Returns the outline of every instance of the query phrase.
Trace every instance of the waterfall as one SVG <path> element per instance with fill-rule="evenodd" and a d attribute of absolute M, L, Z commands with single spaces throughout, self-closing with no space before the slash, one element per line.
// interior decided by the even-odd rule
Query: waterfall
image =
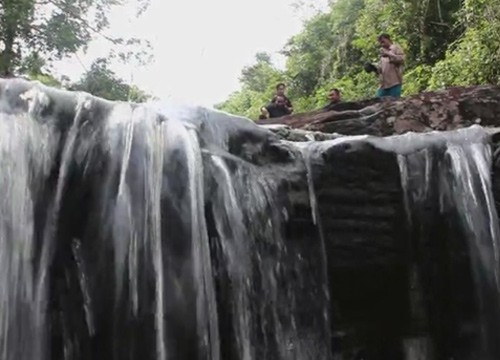
<path fill-rule="evenodd" d="M 115 211 L 112 217 L 114 246 L 116 254 L 115 275 L 117 279 L 116 299 L 120 300 L 123 286 L 124 274 L 128 272 L 130 310 L 132 316 L 137 316 L 140 307 L 145 305 L 149 300 L 139 285 L 141 276 L 139 268 L 142 261 L 151 262 L 154 275 L 154 304 L 156 340 L 156 359 L 163 360 L 171 358 L 169 354 L 167 335 L 175 329 L 166 330 L 169 325 L 165 320 L 167 295 L 173 288 L 166 288 L 167 276 L 173 275 L 164 273 L 171 265 L 165 263 L 169 257 L 164 241 L 169 242 L 162 233 L 162 203 L 166 197 L 175 198 L 184 208 L 180 224 L 174 224 L 184 228 L 190 235 L 192 274 L 191 283 L 196 294 L 195 309 L 200 353 L 210 353 L 210 359 L 219 360 L 218 328 L 211 260 L 203 208 L 203 171 L 200 149 L 196 135 L 190 127 L 174 119 L 167 121 L 159 120 L 156 113 L 140 107 L 133 108 L 128 104 L 123 104 L 114 109 L 108 119 L 108 134 L 111 152 L 115 162 L 121 162 Z M 186 179 L 184 193 L 171 192 L 165 184 L 164 176 L 166 169 L 177 165 L 176 152 L 183 155 L 182 171 Z M 111 188 L 117 186 L 110 181 Z M 105 192 L 112 193 L 113 189 Z"/>
<path fill-rule="evenodd" d="M 271 174 L 266 174 L 266 169 L 234 157 L 207 155 L 212 164 L 212 174 L 217 184 L 211 198 L 212 210 L 224 265 L 222 271 L 227 274 L 230 285 L 228 290 L 232 301 L 232 325 L 237 346 L 234 358 L 251 360 L 263 358 L 284 359 L 328 359 L 328 353 L 324 341 L 329 337 L 322 337 L 317 329 L 310 329 L 311 334 L 301 328 L 301 309 L 305 304 L 296 298 L 298 283 L 292 279 L 292 274 L 298 277 L 298 282 L 307 282 L 307 274 L 301 274 L 300 266 L 293 253 L 282 232 L 288 211 L 279 196 L 279 185 Z M 312 317 L 327 317 L 318 321 L 328 326 L 327 315 L 328 310 L 323 307 L 320 313 L 310 313 Z M 322 281 L 321 289 L 325 292 L 325 285 Z"/>
<path fill-rule="evenodd" d="M 251 340 L 251 320 L 250 297 L 252 286 L 251 259 L 251 240 L 244 222 L 244 216 L 238 204 L 238 199 L 229 168 L 221 157 L 212 155 L 212 163 L 214 167 L 214 175 L 219 183 L 217 197 L 213 203 L 213 209 L 217 230 L 220 237 L 222 250 L 226 259 L 230 279 L 234 282 L 233 325 L 236 335 L 238 358 L 242 360 L 251 360 L 255 358 L 255 354 Z"/>
<path fill-rule="evenodd" d="M 318 155 L 339 151 L 353 152 L 358 148 L 369 144 L 382 151 L 394 153 L 399 166 L 404 206 L 414 246 L 420 247 L 427 242 L 441 242 L 450 241 L 436 237 L 434 228 L 442 221 L 466 241 L 470 260 L 470 268 L 473 278 L 478 316 L 477 325 L 479 334 L 472 357 L 484 359 L 494 359 L 500 356 L 499 339 L 500 314 L 499 249 L 499 223 L 492 191 L 491 177 L 492 157 L 488 134 L 479 127 L 447 133 L 409 134 L 384 138 L 360 136 L 347 136 L 329 141 L 304 143 L 301 147 L 308 171 L 310 201 L 314 222 L 322 228 L 317 209 L 317 200 L 312 179 L 311 158 L 319 159 Z M 418 263 L 410 264 L 408 279 L 410 286 L 417 289 L 416 294 L 410 294 L 410 307 L 413 317 L 425 322 L 425 302 L 420 293 L 422 289 L 422 249 L 413 248 Z M 454 351 L 448 348 L 435 350 L 429 338 L 420 336 L 417 331 L 416 337 L 405 339 L 403 345 L 407 359 L 433 359 L 436 353 Z M 454 346 L 450 344 L 437 344 L 438 347 Z M 420 328 L 429 326 L 429 324 L 419 324 Z M 327 264 L 329 259 L 323 259 L 323 263 Z M 427 286 L 430 279 L 425 279 Z M 454 242 L 459 243 L 458 237 Z"/>
<path fill-rule="evenodd" d="M 412 134 L 383 138 L 348 136 L 323 141 L 289 142 L 243 118 L 197 107 L 109 102 L 91 96 L 50 89 L 39 84 L 15 80 L 0 80 L 0 345 L 0 358 L 7 360 L 89 359 L 220 360 L 327 360 L 360 357 L 420 359 L 447 358 L 460 354 L 461 358 L 487 360 L 500 358 L 500 300 L 499 227 L 491 171 L 493 165 L 490 138 L 480 126 L 447 133 Z M 386 327 L 384 315 L 374 314 L 377 309 L 402 315 Z M 365 309 L 372 297 L 378 297 L 373 308 Z M 463 293 L 470 288 L 474 296 Z"/>
<path fill-rule="evenodd" d="M 42 193 L 47 190 L 45 186 L 56 160 L 56 152 L 60 136 L 55 125 L 56 119 L 42 116 L 40 109 L 47 105 L 48 99 L 43 92 L 36 88 L 16 93 L 19 89 L 5 86 L 3 100 L 13 92 L 26 102 L 28 112 L 19 114 L 16 108 L 4 102 L 0 116 L 0 161 L 2 172 L 0 179 L 0 187 L 3 193 L 0 208 L 0 325 L 0 354 L 3 359 L 48 359 L 47 338 L 47 279 L 53 246 L 52 239 L 57 229 L 57 213 L 59 209 L 69 159 L 77 125 L 71 125 L 70 138 L 66 143 L 61 161 L 55 196 L 51 199 L 43 199 Z M 80 109 L 87 104 L 83 98 L 79 102 L 73 124 L 77 124 Z M 43 224 L 46 220 L 45 234 L 41 236 Z M 43 249 L 39 250 L 40 241 Z"/>
<path fill-rule="evenodd" d="M 307 271 L 315 262 L 304 252 L 308 245 L 289 240 L 285 232 L 291 206 L 285 189 L 306 173 L 296 150 L 283 148 L 270 133 L 242 119 L 196 108 L 159 108 L 154 106 L 106 102 L 82 94 L 78 97 L 30 82 L 0 82 L 3 93 L 0 123 L 0 160 L 3 169 L 0 187 L 6 193 L 0 204 L 0 268 L 0 351 L 4 359 L 86 359 L 90 358 L 135 359 L 139 356 L 158 360 L 185 359 L 327 359 L 328 338 L 311 324 L 327 324 L 327 307 L 312 311 L 308 306 L 318 290 L 327 293 L 327 286 Z M 281 171 L 265 162 L 268 146 L 275 146 L 274 156 L 286 156 L 277 161 Z M 289 169 L 296 174 L 296 180 L 284 175 Z"/>
<path fill-rule="evenodd" d="M 301 148 L 306 170 L 308 188 L 309 200 L 313 222 L 317 227 L 319 236 L 321 253 L 322 278 L 324 302 L 323 304 L 324 328 L 324 335 L 326 339 L 331 339 L 330 307 L 330 294 L 328 261 L 325 236 L 317 203 L 317 199 L 314 184 L 314 178 L 312 158 L 314 158 L 315 150 L 314 145 L 306 144 L 306 146 Z M 325 348 L 326 358 L 331 358 L 330 350 Z"/>
<path fill-rule="evenodd" d="M 475 131 L 465 137 L 448 139 L 437 146 L 422 149 L 397 156 L 401 171 L 401 180 L 405 198 L 405 202 L 410 224 L 421 234 L 429 234 L 429 218 L 432 214 L 426 213 L 429 209 L 429 203 L 439 198 L 439 213 L 443 215 L 453 214 L 464 234 L 469 248 L 471 272 L 473 276 L 480 320 L 479 323 L 481 338 L 475 357 L 483 359 L 496 359 L 499 355 L 500 305 L 499 259 L 500 231 L 497 212 L 494 203 L 491 180 L 492 157 L 486 134 Z M 436 237 L 433 241 L 444 241 Z"/>

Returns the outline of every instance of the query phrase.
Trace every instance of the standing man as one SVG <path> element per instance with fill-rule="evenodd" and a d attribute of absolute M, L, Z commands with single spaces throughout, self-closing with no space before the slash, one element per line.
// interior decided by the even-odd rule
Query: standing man
<path fill-rule="evenodd" d="M 394 97 L 398 98 L 401 97 L 403 77 L 403 67 L 405 59 L 405 54 L 400 46 L 392 42 L 391 37 L 387 34 L 383 34 L 378 37 L 378 42 L 381 48 L 380 53 L 380 59 L 377 70 L 380 80 L 380 87 L 377 93 L 377 97 Z"/>
<path fill-rule="evenodd" d="M 283 83 L 279 83 L 276 87 L 276 94 L 271 101 L 267 106 L 261 108 L 261 117 L 266 118 L 272 118 L 279 117 L 291 114 L 293 111 L 293 106 L 291 102 L 285 94 L 286 90 L 286 85 Z"/>

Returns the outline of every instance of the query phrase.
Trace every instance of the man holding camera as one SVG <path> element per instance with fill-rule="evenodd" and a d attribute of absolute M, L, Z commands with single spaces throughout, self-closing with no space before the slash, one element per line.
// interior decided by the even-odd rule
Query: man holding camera
<path fill-rule="evenodd" d="M 380 60 L 378 65 L 368 64 L 364 65 L 367 72 L 374 72 L 378 74 L 380 81 L 380 87 L 377 92 L 377 97 L 394 97 L 398 98 L 401 97 L 403 77 L 403 67 L 405 59 L 405 54 L 400 46 L 392 42 L 391 37 L 387 34 L 383 34 L 378 37 L 378 42 L 381 48 L 380 53 Z"/>
<path fill-rule="evenodd" d="M 271 101 L 267 106 L 261 108 L 261 115 L 258 119 L 265 118 L 275 118 L 285 116 L 291 114 L 293 111 L 293 106 L 290 100 L 285 96 L 286 87 L 284 83 L 281 83 L 276 86 L 276 94 Z"/>

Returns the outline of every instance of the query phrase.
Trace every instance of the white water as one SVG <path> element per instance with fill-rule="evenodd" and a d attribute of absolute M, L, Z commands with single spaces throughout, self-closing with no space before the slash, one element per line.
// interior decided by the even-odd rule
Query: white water
<path fill-rule="evenodd" d="M 474 129 L 471 137 L 459 139 L 456 138 L 442 144 L 443 150 L 429 148 L 399 156 L 402 186 L 405 194 L 405 202 L 409 219 L 421 224 L 426 215 L 423 209 L 423 204 L 438 196 L 441 211 L 449 214 L 455 212 L 467 239 L 471 260 L 471 270 L 473 274 L 479 308 L 481 335 L 480 356 L 486 359 L 493 359 L 497 355 L 498 331 L 500 316 L 498 309 L 500 302 L 500 232 L 497 212 L 495 207 L 491 185 L 491 150 L 484 132 L 482 133 Z M 439 152 L 444 152 L 444 156 L 438 162 Z M 438 177 L 439 182 L 431 182 Z"/>
<path fill-rule="evenodd" d="M 303 158 L 306 171 L 310 206 L 313 223 L 317 226 L 319 237 L 321 253 L 322 278 L 324 300 L 323 311 L 324 323 L 323 323 L 325 335 L 327 339 L 331 339 L 330 308 L 330 301 L 329 270 L 325 236 L 317 202 L 316 192 L 314 185 L 314 179 L 312 159 L 317 144 L 313 142 L 306 146 L 301 147 L 301 153 Z M 328 353 L 325 355 L 327 359 L 332 355 Z M 337 140 L 338 144 L 343 141 Z"/>
<path fill-rule="evenodd" d="M 479 348 L 483 352 L 479 355 L 485 359 L 493 359 L 498 353 L 500 314 L 499 310 L 500 298 L 500 232 L 497 213 L 491 187 L 491 152 L 486 131 L 479 127 L 475 126 L 448 133 L 434 132 L 423 134 L 408 133 L 402 136 L 379 138 L 367 136 L 348 136 L 319 143 L 312 142 L 299 144 L 304 154 L 308 172 L 310 201 L 313 219 L 318 222 L 316 194 L 311 179 L 311 167 L 308 154 L 315 150 L 318 155 L 343 143 L 351 146 L 341 151 L 347 151 L 364 143 L 368 143 L 384 151 L 396 153 L 400 170 L 405 206 L 410 226 L 425 226 L 424 218 L 433 215 L 425 213 L 425 203 L 437 199 L 441 202 L 441 211 L 455 211 L 464 229 L 469 246 L 471 259 L 471 270 L 474 274 L 474 280 L 479 306 L 482 343 Z M 419 350 L 412 346 L 410 358 L 418 358 L 424 356 L 428 349 Z M 435 157 L 444 151 L 450 163 Z M 437 182 L 433 182 L 436 177 L 441 180 Z"/>
<path fill-rule="evenodd" d="M 114 322 L 119 313 L 103 313 L 92 297 L 109 291 L 95 287 L 95 280 L 103 275 L 85 268 L 89 259 L 84 247 L 99 244 L 115 280 L 110 291 L 117 310 L 125 302 L 131 319 L 142 317 L 145 309 L 152 312 L 151 338 L 157 360 L 175 360 L 177 324 L 167 321 L 175 306 L 194 299 L 192 309 L 197 336 L 191 345 L 198 348 L 198 357 L 219 360 L 221 340 L 216 294 L 216 277 L 210 245 L 219 240 L 230 282 L 232 317 L 238 360 L 256 360 L 261 358 L 309 360 L 327 357 L 323 336 L 300 328 L 299 309 L 309 304 L 300 303 L 299 292 L 307 288 L 308 274 L 301 273 L 301 254 L 295 254 L 282 229 L 290 210 L 279 200 L 281 178 L 262 166 L 258 166 L 229 153 L 225 147 L 216 154 L 200 139 L 201 126 L 183 121 L 194 114 L 170 111 L 166 120 L 160 120 L 154 110 L 125 104 L 115 105 L 111 114 L 103 119 L 100 142 L 81 143 L 80 117 L 88 108 L 85 101 L 79 101 L 76 117 L 68 127 L 65 141 L 62 145 L 59 173 L 53 198 L 47 206 L 48 219 L 42 235 L 35 228 L 35 205 L 55 161 L 59 136 L 50 121 L 42 121 L 40 104 L 46 102 L 42 93 L 34 91 L 25 98 L 30 101 L 28 115 L 10 115 L 0 112 L 0 188 L 4 194 L 0 201 L 0 358 L 7 360 L 48 360 L 47 282 L 59 217 L 70 171 L 75 162 L 87 170 L 95 165 L 84 161 L 90 148 L 102 146 L 105 171 L 102 179 L 93 179 L 103 196 L 96 208 L 99 230 L 104 234 L 88 246 L 93 234 L 84 239 L 71 239 L 87 332 L 92 337 L 109 318 Z M 384 139 L 361 136 L 301 145 L 308 188 L 312 219 L 318 227 L 323 277 L 320 282 L 326 298 L 321 325 L 329 338 L 327 257 L 314 184 L 313 162 L 322 152 L 340 144 L 363 145 L 367 143 L 384 150 L 398 152 L 407 210 L 411 212 L 415 204 L 432 197 L 434 176 L 440 175 L 439 191 L 445 207 L 455 206 L 468 236 L 482 318 L 484 349 L 495 347 L 500 298 L 499 243 L 498 219 L 491 190 L 491 154 L 480 129 L 473 128 L 448 134 L 409 135 Z M 189 250 L 188 259 L 180 265 L 182 275 L 188 274 L 190 279 L 171 273 L 174 261 L 162 211 L 166 201 L 173 198 L 182 205 L 177 222 L 168 225 L 187 231 L 182 241 Z M 218 240 L 209 239 L 205 215 L 207 199 L 212 199 Z M 427 149 L 437 145 L 446 146 L 447 160 L 436 169 L 434 152 Z M 422 355 L 413 342 L 407 348 L 415 357 Z M 122 329 L 116 329 L 112 340 L 119 344 Z M 214 147 L 226 145 L 222 131 Z M 193 292 L 179 290 L 180 297 L 171 282 L 180 288 L 192 286 Z M 35 255 L 36 241 L 42 241 L 41 255 Z M 259 332 L 273 335 L 257 343 Z M 167 186 L 169 181 L 180 185 L 175 191 Z M 215 197 L 206 193 L 210 180 Z M 218 123 L 210 125 L 221 130 L 225 125 Z M 108 270 L 104 265 L 96 271 Z"/>
<path fill-rule="evenodd" d="M 39 103 L 45 99 L 35 89 L 26 98 L 29 105 L 29 112 L 24 115 L 7 115 L 4 111 L 0 112 L 0 186 L 2 193 L 0 200 L 0 358 L 7 360 L 42 360 L 46 358 L 45 327 L 45 299 L 39 295 L 46 289 L 39 289 L 45 285 L 42 277 L 35 274 L 45 274 L 47 263 L 42 260 L 37 268 L 33 262 L 35 247 L 35 205 L 34 200 L 48 176 L 54 160 L 58 138 L 50 122 L 40 123 L 37 118 Z M 2 110 L 6 110 L 6 104 L 2 102 Z"/>
<path fill-rule="evenodd" d="M 423 202 L 427 201 L 431 195 L 430 190 L 433 167 L 432 168 L 433 154 L 428 148 L 405 155 L 398 154 L 397 159 L 400 171 L 401 183 L 403 191 L 403 199 L 409 224 L 411 227 L 413 221 L 412 216 L 412 211 L 415 211 L 421 207 Z"/>
<path fill-rule="evenodd" d="M 117 278 L 117 300 L 120 297 L 124 273 L 129 273 L 129 294 L 133 313 L 137 315 L 137 310 L 143 296 L 138 289 L 138 265 L 141 261 L 141 254 L 146 248 L 152 262 L 155 274 L 155 316 L 157 360 L 169 359 L 166 335 L 165 308 L 165 253 L 161 230 L 161 200 L 165 196 L 163 186 L 164 166 L 169 166 L 170 152 L 180 149 L 185 154 L 189 180 L 187 185 L 190 214 L 190 219 L 186 219 L 191 225 L 193 280 L 197 288 L 196 313 L 201 352 L 210 352 L 212 360 L 217 360 L 219 356 L 218 324 L 211 262 L 203 210 L 203 169 L 201 159 L 201 154 L 196 135 L 182 123 L 172 119 L 166 122 L 158 122 L 156 114 L 145 108 L 130 109 L 130 105 L 123 104 L 121 108 L 117 108 L 108 120 L 110 141 L 110 152 L 120 148 L 123 153 L 112 155 L 116 158 L 121 158 L 120 180 L 116 202 L 114 222 L 114 232 L 116 263 L 115 273 Z M 142 196 L 140 189 L 132 188 L 137 181 L 142 182 L 144 187 Z M 138 217 L 133 214 L 142 214 L 142 219 Z M 123 271 L 127 265 L 127 272 Z M 134 135 L 137 140 L 134 144 Z"/>
<path fill-rule="evenodd" d="M 217 156 L 210 156 L 216 170 L 214 174 L 219 184 L 218 201 L 214 203 L 213 208 L 217 230 L 221 239 L 221 246 L 223 250 L 229 271 L 229 276 L 234 283 L 233 326 L 237 336 L 238 358 L 242 360 L 251 360 L 256 358 L 251 341 L 251 317 L 249 301 L 252 284 L 251 249 L 252 241 L 244 222 L 243 214 L 239 205 L 230 172 L 223 159 Z"/>
<path fill-rule="evenodd" d="M 281 232 L 282 215 L 279 210 L 279 205 L 275 198 L 276 190 L 273 180 L 259 173 L 259 169 L 234 158 L 236 170 L 231 174 L 225 160 L 212 154 L 211 158 L 214 165 L 218 191 L 213 205 L 216 225 L 227 264 L 228 273 L 232 281 L 233 303 L 233 326 L 236 333 L 238 353 L 240 359 L 258 359 L 255 348 L 263 346 L 266 356 L 272 356 L 266 351 L 271 351 L 276 346 L 278 359 L 290 359 L 289 341 L 293 341 L 297 347 L 297 333 L 291 324 L 295 315 L 292 297 L 288 298 L 289 303 L 282 303 L 287 288 L 280 288 L 286 265 L 284 261 L 286 249 Z M 264 320 L 260 331 L 265 334 L 271 326 L 274 339 L 273 343 L 258 344 L 251 341 L 257 336 L 250 308 L 250 302 L 254 303 Z M 260 288 L 262 293 L 254 293 L 255 282 L 254 277 L 256 273 L 260 274 Z M 274 258 L 270 258 L 268 252 L 258 249 L 263 246 L 273 248 Z M 286 308 L 290 310 L 286 315 L 289 319 L 281 319 Z M 255 253 L 255 259 L 251 258 Z"/>
<path fill-rule="evenodd" d="M 191 197 L 191 218 L 193 249 L 193 255 L 195 280 L 199 286 L 197 306 L 199 330 L 199 334 L 203 340 L 212 360 L 218 360 L 220 356 L 218 325 L 215 292 L 215 287 L 211 261 L 210 251 L 204 211 L 203 174 L 203 164 L 198 139 L 193 130 L 189 129 L 184 139 L 189 172 L 189 185 Z"/>
<path fill-rule="evenodd" d="M 107 119 L 105 130 L 108 141 L 108 150 L 120 166 L 118 188 L 115 201 L 113 221 L 113 243 L 116 287 L 115 292 L 115 301 L 121 300 L 124 281 L 128 280 L 130 311 L 136 316 L 144 295 L 139 290 L 139 265 L 144 261 L 151 263 L 154 273 L 154 296 L 156 348 L 157 360 L 166 360 L 168 355 L 165 341 L 163 252 L 161 232 L 160 196 L 163 175 L 164 133 L 164 126 L 155 122 L 157 115 L 142 108 L 133 108 L 128 104 L 119 104 Z M 131 157 L 135 135 L 139 139 L 134 148 L 136 157 Z M 133 188 L 139 184 L 144 188 Z M 141 158 L 140 162 L 136 162 L 137 157 Z"/>
<path fill-rule="evenodd" d="M 465 228 L 470 249 L 472 270 L 475 282 L 480 311 L 483 348 L 488 357 L 490 350 L 498 346 L 499 338 L 497 333 L 500 316 L 498 309 L 500 302 L 500 279 L 499 275 L 500 269 L 499 253 L 500 245 L 500 230 L 498 224 L 498 218 L 491 189 L 490 171 L 491 167 L 491 151 L 489 146 L 475 143 L 463 146 L 451 146 L 446 150 L 451 163 L 454 180 L 451 190 L 452 199 L 448 199 L 458 208 L 459 215 Z"/>

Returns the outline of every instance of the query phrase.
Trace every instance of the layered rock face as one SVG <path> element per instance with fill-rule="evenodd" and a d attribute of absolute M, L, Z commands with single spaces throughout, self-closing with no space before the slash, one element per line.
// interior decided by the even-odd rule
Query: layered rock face
<path fill-rule="evenodd" d="M 496 86 L 477 86 L 475 87 L 457 87 L 435 92 L 430 92 L 399 99 L 370 99 L 358 102 L 340 103 L 327 112 L 314 112 L 294 115 L 276 119 L 258 120 L 258 124 L 283 124 L 294 128 L 348 135 L 366 134 L 380 136 L 405 133 L 409 131 L 418 132 L 453 130 L 477 124 L 487 127 L 497 127 L 499 123 L 497 115 L 500 111 L 500 88 Z"/>
<path fill-rule="evenodd" d="M 0 349 L 4 359 L 209 359 L 214 360 L 301 359 L 496 359 L 500 357 L 499 229 L 496 206 L 500 187 L 494 133 L 477 126 L 456 131 L 386 137 L 333 135 L 283 129 L 271 131 L 244 119 L 200 108 L 110 103 L 84 94 L 57 91 L 32 83 L 12 80 L 0 82 L 0 189 L 4 195 L 0 205 Z M 460 117 L 492 119 L 493 100 L 477 105 L 464 105 L 468 94 L 492 91 L 492 87 L 462 90 L 457 98 Z"/>

